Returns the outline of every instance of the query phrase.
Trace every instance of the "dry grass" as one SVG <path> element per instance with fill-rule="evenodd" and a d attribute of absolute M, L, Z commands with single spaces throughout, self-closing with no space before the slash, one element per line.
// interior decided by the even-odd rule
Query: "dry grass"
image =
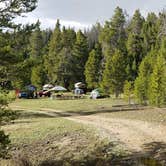
<path fill-rule="evenodd" d="M 20 110 L 20 118 L 13 124 L 3 126 L 3 129 L 9 134 L 12 141 L 10 153 L 15 159 L 20 154 L 30 159 L 30 163 L 37 165 L 56 163 L 73 163 L 76 165 L 82 164 L 87 165 L 87 163 L 94 165 L 94 163 L 103 163 L 111 158 L 112 150 L 116 146 L 108 141 L 110 140 L 102 140 L 95 129 L 84 124 L 84 125 L 65 119 L 62 117 L 80 115 L 80 116 L 95 114 L 108 118 L 112 118 L 133 119 L 165 125 L 166 123 L 166 113 L 165 109 L 147 108 L 131 106 L 127 106 L 125 102 L 121 100 L 109 99 L 92 100 L 88 99 L 76 100 L 66 100 L 34 99 L 22 100 L 17 100 L 9 106 L 14 109 Z M 125 152 L 120 149 L 116 151 L 119 156 L 119 151 L 122 151 L 120 155 L 125 155 Z M 10 161 L 4 161 L 3 166 L 6 163 Z M 0 165 L 2 165 L 2 161 L 1 160 Z"/>
<path fill-rule="evenodd" d="M 17 100 L 10 105 L 13 108 L 26 108 L 30 110 L 35 110 L 48 109 L 48 108 L 57 110 L 66 111 L 80 112 L 81 111 L 85 112 L 88 111 L 96 111 L 102 109 L 111 109 L 112 107 L 112 105 L 122 104 L 126 103 L 124 101 L 120 100 L 115 100 L 111 99 L 107 98 L 109 99 L 103 99 L 93 100 L 89 99 L 71 100 L 60 100 L 42 99 L 35 99 L 37 100 L 31 99 L 26 100 L 28 99 Z"/>
<path fill-rule="evenodd" d="M 100 115 L 103 116 L 107 118 L 120 118 L 125 119 L 140 120 L 146 122 L 155 123 L 157 125 L 161 125 L 159 124 L 166 125 L 166 109 L 152 108 L 145 107 L 144 109 L 132 110 L 132 111 L 130 110 L 113 112 L 111 113 L 112 112 L 103 114 Z"/>
<path fill-rule="evenodd" d="M 103 140 L 99 138 L 96 132 L 93 128 L 61 118 L 40 118 L 32 119 L 24 119 L 18 120 L 13 124 L 3 126 L 3 128 L 10 136 L 12 142 L 11 145 L 10 154 L 13 160 L 9 161 L 0 161 L 0 165 L 9 163 L 10 166 L 13 161 L 17 161 L 18 155 L 22 162 L 26 160 L 22 160 L 22 156 L 29 159 L 30 163 L 34 165 L 38 165 L 41 161 L 51 161 L 55 160 L 61 161 L 66 160 L 70 162 L 77 161 L 81 160 L 82 161 L 90 154 L 96 153 L 97 149 L 100 149 L 109 143 L 107 140 Z"/>

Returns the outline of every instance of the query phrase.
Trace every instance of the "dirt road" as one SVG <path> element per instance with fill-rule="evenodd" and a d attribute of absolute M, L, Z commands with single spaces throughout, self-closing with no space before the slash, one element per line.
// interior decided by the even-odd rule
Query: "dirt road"
<path fill-rule="evenodd" d="M 91 115 L 89 116 L 85 116 L 67 117 L 67 119 L 81 123 L 91 125 L 99 130 L 99 132 L 102 137 L 113 138 L 117 141 L 118 141 L 126 147 L 126 149 L 133 151 L 139 151 L 143 149 L 143 144 L 146 144 L 152 142 L 162 142 L 166 143 L 166 126 L 156 125 L 151 123 L 145 122 L 138 120 L 123 119 L 111 118 L 107 118 L 96 115 Z"/>
<path fill-rule="evenodd" d="M 123 145 L 126 150 L 138 152 L 143 150 L 144 148 L 143 144 L 146 144 L 154 142 L 161 142 L 166 144 L 166 126 L 164 125 L 159 124 L 155 123 L 152 123 L 145 121 L 133 119 L 119 118 L 118 117 L 114 118 L 109 117 L 100 115 L 93 115 L 83 116 L 74 114 L 74 116 L 71 115 L 59 110 L 50 109 L 46 109 L 44 108 L 39 110 L 38 112 L 47 114 L 52 116 L 56 116 L 56 114 L 60 113 L 64 118 L 77 122 L 90 126 L 91 126 L 98 130 L 101 137 L 111 139 L 111 141 L 119 142 L 119 144 Z M 22 108 L 22 110 L 26 110 L 26 108 Z M 19 107 L 15 108 L 17 110 L 18 108 Z"/>

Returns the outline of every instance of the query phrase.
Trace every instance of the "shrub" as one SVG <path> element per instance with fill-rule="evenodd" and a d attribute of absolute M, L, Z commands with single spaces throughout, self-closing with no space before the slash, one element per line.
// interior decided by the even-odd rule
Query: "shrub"
<path fill-rule="evenodd" d="M 11 120 L 15 120 L 17 117 L 18 116 L 16 112 L 11 110 L 12 109 L 9 109 L 8 105 L 13 99 L 14 101 L 14 95 L 12 93 L 8 93 L 1 91 L 0 92 L 0 128 L 2 124 L 10 122 Z M 9 136 L 5 134 L 3 130 L 0 130 L 0 157 L 3 158 L 5 157 L 7 153 L 8 145 L 10 143 Z"/>

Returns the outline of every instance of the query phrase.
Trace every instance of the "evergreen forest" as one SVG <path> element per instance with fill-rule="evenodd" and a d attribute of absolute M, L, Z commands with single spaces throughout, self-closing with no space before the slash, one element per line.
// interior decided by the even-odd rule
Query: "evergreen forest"
<path fill-rule="evenodd" d="M 142 16 L 140 11 L 136 10 L 130 18 L 122 8 L 118 7 L 114 11 L 113 16 L 103 24 L 98 23 L 94 24 L 91 28 L 77 31 L 73 28 L 61 26 L 60 21 L 58 18 L 54 29 L 41 29 L 39 20 L 35 24 L 19 25 L 15 25 L 6 18 L 0 16 L 0 82 L 1 88 L 10 89 L 21 89 L 27 85 L 32 84 L 41 89 L 42 85 L 49 83 L 63 86 L 69 90 L 73 90 L 75 82 L 85 82 L 89 90 L 100 88 L 107 94 L 113 94 L 117 97 L 123 93 L 132 93 L 140 104 L 148 104 L 160 107 L 166 105 L 166 13 L 164 10 L 157 14 L 152 12 L 148 14 L 146 18 Z"/>

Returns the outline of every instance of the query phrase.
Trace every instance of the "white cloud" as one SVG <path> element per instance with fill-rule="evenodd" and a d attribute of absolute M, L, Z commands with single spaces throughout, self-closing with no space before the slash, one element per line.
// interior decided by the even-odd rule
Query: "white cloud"
<path fill-rule="evenodd" d="M 41 25 L 42 29 L 49 28 L 54 28 L 56 23 L 56 19 L 58 18 L 60 19 L 61 25 L 63 25 L 67 27 L 74 27 L 76 30 L 81 29 L 90 28 L 91 24 L 95 24 L 97 22 L 103 22 L 106 20 L 110 19 L 114 13 L 114 9 L 115 9 L 117 5 L 126 10 L 130 17 L 133 15 L 136 9 L 140 9 L 142 15 L 146 17 L 148 12 L 154 11 L 153 12 L 157 13 L 165 7 L 165 0 L 159 0 L 161 1 L 153 0 L 141 0 L 137 1 L 125 0 L 104 0 L 104 4 L 101 0 L 60 0 L 39 0 L 38 3 L 38 7 L 32 12 L 27 14 L 26 13 L 27 17 L 23 19 L 21 18 L 17 18 L 17 22 L 22 23 L 33 23 L 37 21 L 39 17 L 40 22 L 41 20 Z"/>
<path fill-rule="evenodd" d="M 28 23 L 32 24 L 30 23 L 36 23 L 38 19 L 39 21 L 40 19 L 41 24 L 41 28 L 44 29 L 49 28 L 53 29 L 55 26 L 57 20 L 56 19 L 44 18 L 38 18 L 33 16 L 29 16 L 27 17 L 19 17 L 16 19 L 15 20 L 16 23 L 20 23 L 24 24 Z M 89 24 L 83 23 L 75 21 L 60 20 L 60 24 L 63 26 L 73 28 L 76 30 L 80 29 L 82 30 L 90 28 L 93 25 Z"/>
<path fill-rule="evenodd" d="M 92 25 L 78 22 L 74 21 L 68 21 L 62 20 L 60 21 L 63 26 L 70 27 L 72 28 L 73 27 L 77 29 L 87 29 L 91 27 Z"/>

